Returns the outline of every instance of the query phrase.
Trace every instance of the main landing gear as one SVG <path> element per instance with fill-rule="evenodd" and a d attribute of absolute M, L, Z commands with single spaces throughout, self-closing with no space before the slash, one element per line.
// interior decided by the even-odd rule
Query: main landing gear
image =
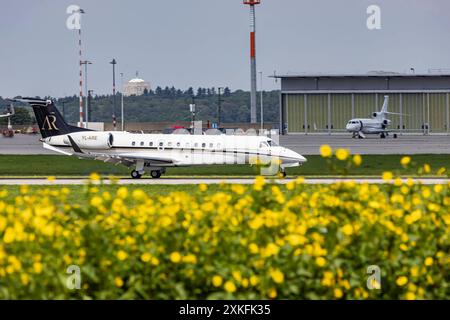
<path fill-rule="evenodd" d="M 388 135 L 389 137 L 389 133 L 385 132 L 387 133 L 381 133 L 380 136 L 381 139 L 385 139 Z M 393 135 L 394 140 L 395 139 L 399 138 L 398 137 L 398 136 L 395 132 Z"/>
<path fill-rule="evenodd" d="M 156 179 L 160 178 L 165 171 L 166 170 L 151 170 L 150 172 L 150 176 L 155 179 Z M 134 179 L 139 179 L 141 178 L 143 174 L 140 172 L 136 170 L 133 170 L 131 173 L 131 177 Z"/>
<path fill-rule="evenodd" d="M 140 179 L 142 176 L 142 174 L 135 170 L 134 169 L 131 173 L 131 177 L 134 179 Z"/>

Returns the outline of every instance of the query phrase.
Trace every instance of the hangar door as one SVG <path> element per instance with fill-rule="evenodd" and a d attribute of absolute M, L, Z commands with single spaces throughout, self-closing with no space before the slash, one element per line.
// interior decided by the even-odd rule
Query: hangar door
<path fill-rule="evenodd" d="M 352 113 L 352 94 L 331 94 L 331 126 L 332 130 L 339 131 L 345 131 L 346 125 L 349 120 L 353 118 Z"/>
<path fill-rule="evenodd" d="M 329 116 L 328 107 L 328 94 L 311 94 L 307 96 L 307 106 L 308 120 L 308 124 L 310 128 L 309 132 L 313 133 L 316 132 L 327 132 L 329 127 L 328 122 L 328 114 Z"/>
<path fill-rule="evenodd" d="M 305 96 L 301 94 L 294 94 L 292 95 L 285 95 L 285 103 L 287 124 L 288 128 L 288 132 L 292 133 L 296 133 L 305 132 Z"/>

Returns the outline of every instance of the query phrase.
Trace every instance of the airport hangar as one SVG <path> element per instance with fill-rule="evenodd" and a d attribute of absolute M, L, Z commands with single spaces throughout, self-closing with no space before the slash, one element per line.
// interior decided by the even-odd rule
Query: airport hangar
<path fill-rule="evenodd" d="M 307 74 L 272 76 L 281 79 L 280 108 L 280 125 L 283 134 L 303 134 L 326 133 L 330 134 L 344 132 L 347 122 L 353 118 L 370 118 L 373 112 L 381 110 L 385 94 L 390 97 L 388 112 L 400 113 L 405 115 L 391 115 L 387 117 L 393 122 L 389 128 L 401 134 L 405 133 L 428 134 L 450 134 L 450 74 L 424 74 L 371 73 L 363 75 L 305 75 Z"/>

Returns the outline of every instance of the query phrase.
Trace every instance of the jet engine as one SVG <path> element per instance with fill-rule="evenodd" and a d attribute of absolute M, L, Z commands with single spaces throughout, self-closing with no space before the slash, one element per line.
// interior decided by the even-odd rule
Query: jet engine
<path fill-rule="evenodd" d="M 84 132 L 81 134 L 71 136 L 79 147 L 83 149 L 108 149 L 112 148 L 114 139 L 113 135 L 111 133 L 97 132 Z M 63 143 L 70 145 L 69 139 L 65 138 Z"/>

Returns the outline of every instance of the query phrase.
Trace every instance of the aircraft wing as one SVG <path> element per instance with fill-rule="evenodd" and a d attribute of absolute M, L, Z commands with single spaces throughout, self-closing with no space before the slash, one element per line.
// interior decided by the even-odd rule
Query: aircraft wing
<path fill-rule="evenodd" d="M 154 165 L 166 165 L 175 164 L 176 160 L 171 158 L 165 157 L 146 156 L 132 153 L 111 154 L 101 153 L 87 153 L 83 152 L 79 146 L 74 141 L 71 136 L 67 136 L 74 152 L 67 152 L 63 150 L 56 148 L 44 143 L 44 147 L 48 149 L 68 155 L 75 156 L 82 159 L 87 159 L 100 160 L 104 162 L 112 163 L 117 164 L 121 164 L 125 165 L 129 167 L 136 164 L 136 162 L 142 160 L 150 163 Z"/>

